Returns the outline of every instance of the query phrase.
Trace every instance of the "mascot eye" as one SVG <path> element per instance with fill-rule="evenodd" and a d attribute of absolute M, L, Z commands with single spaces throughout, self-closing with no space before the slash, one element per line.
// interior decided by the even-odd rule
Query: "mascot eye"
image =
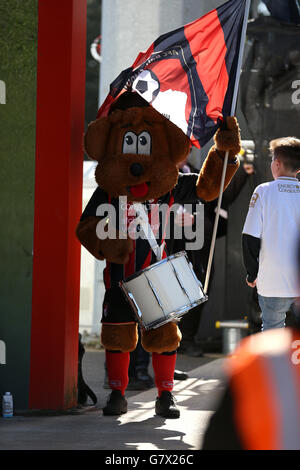
<path fill-rule="evenodd" d="M 150 155 L 151 151 L 151 137 L 149 133 L 145 131 L 138 135 L 138 154 Z"/>
<path fill-rule="evenodd" d="M 137 137 L 135 133 L 131 131 L 129 131 L 124 135 L 123 142 L 123 154 L 132 154 L 132 153 L 136 154 L 137 152 Z"/>

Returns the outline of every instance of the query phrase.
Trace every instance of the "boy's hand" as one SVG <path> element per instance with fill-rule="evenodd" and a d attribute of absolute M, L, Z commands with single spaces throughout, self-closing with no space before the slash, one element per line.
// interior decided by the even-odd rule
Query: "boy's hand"
<path fill-rule="evenodd" d="M 247 278 L 246 277 L 246 282 L 249 287 L 254 288 L 256 285 L 257 280 L 253 281 L 254 282 L 249 282 Z"/>

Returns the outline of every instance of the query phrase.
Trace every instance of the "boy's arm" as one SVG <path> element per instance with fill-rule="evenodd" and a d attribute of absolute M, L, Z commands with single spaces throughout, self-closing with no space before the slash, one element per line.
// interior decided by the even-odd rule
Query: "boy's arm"
<path fill-rule="evenodd" d="M 261 239 L 263 231 L 262 191 L 259 186 L 255 190 L 250 201 L 248 212 L 243 229 L 242 240 L 243 258 L 244 264 L 247 274 L 246 282 L 251 287 L 255 287 L 259 266 L 259 255 L 261 244 Z"/>
<path fill-rule="evenodd" d="M 252 283 L 256 280 L 259 266 L 259 254 L 261 242 L 260 238 L 255 237 L 247 234 L 243 234 L 242 237 L 243 259 L 245 268 L 247 273 L 247 278 L 246 278 L 249 283 Z"/>

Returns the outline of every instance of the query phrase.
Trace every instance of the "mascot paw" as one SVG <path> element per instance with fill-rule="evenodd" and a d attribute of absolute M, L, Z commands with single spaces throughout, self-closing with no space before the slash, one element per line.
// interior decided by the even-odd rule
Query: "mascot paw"
<path fill-rule="evenodd" d="M 216 145 L 216 149 L 220 151 L 230 151 L 230 154 L 236 155 L 240 152 L 241 148 L 240 131 L 238 123 L 236 117 L 226 117 L 226 128 L 219 128 L 215 135 L 214 140 Z"/>
<path fill-rule="evenodd" d="M 101 240 L 100 249 L 103 256 L 106 260 L 112 263 L 121 264 L 126 264 L 129 260 L 130 255 L 133 251 L 134 247 L 132 239 L 128 237 L 123 239 L 119 237 L 119 231 L 117 234 L 117 238 L 113 239 L 107 239 Z"/>
<path fill-rule="evenodd" d="M 110 232 L 107 225 L 103 226 L 102 220 L 98 217 L 92 217 L 88 217 L 79 223 L 76 230 L 77 237 L 84 247 L 94 256 L 98 259 L 101 260 L 105 259 L 110 262 L 120 264 L 126 264 L 129 260 L 129 255 L 134 250 L 133 240 L 126 235 L 121 236 L 120 232 L 114 229 Z M 104 238 L 102 231 L 103 230 L 108 238 Z"/>
<path fill-rule="evenodd" d="M 147 351 L 152 353 L 153 352 L 159 353 L 168 352 L 172 352 L 178 348 L 181 340 L 181 333 L 176 323 L 170 322 L 160 327 L 153 329 L 146 331 L 147 330 L 142 331 L 142 335 L 141 340 L 143 348 Z"/>

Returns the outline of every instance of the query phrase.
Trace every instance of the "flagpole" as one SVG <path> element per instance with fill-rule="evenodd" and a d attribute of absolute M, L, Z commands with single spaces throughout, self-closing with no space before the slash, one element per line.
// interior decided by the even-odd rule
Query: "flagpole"
<path fill-rule="evenodd" d="M 212 237 L 207 268 L 205 281 L 204 288 L 204 293 L 207 294 L 212 264 L 217 232 L 218 225 L 221 206 L 224 188 L 226 172 L 227 168 L 229 152 L 228 150 L 225 155 L 221 180 L 220 189 L 217 206 L 216 214 L 214 224 Z M 237 71 L 234 88 L 231 110 L 231 117 L 235 114 L 239 85 L 243 56 L 246 37 L 247 24 L 249 15 L 251 0 L 246 0 L 244 16 L 242 28 L 241 38 L 238 61 L 237 66 Z"/>

